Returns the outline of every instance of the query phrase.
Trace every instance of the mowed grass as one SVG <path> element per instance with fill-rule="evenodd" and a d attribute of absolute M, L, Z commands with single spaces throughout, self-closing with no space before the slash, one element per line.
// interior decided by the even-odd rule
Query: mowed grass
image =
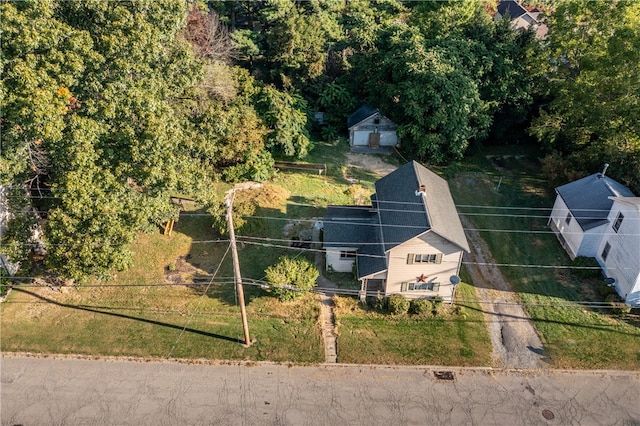
<path fill-rule="evenodd" d="M 111 281 L 92 281 L 85 285 L 59 291 L 43 287 L 25 285 L 15 289 L 2 306 L 0 347 L 1 351 L 172 358 L 187 358 L 261 360 L 280 362 L 313 363 L 325 360 L 319 320 L 320 306 L 316 295 L 311 294 L 293 302 L 281 303 L 253 282 L 264 279 L 264 269 L 284 255 L 314 257 L 312 252 L 288 247 L 284 226 L 295 221 L 311 226 L 324 212 L 323 207 L 330 203 L 350 203 L 346 184 L 337 171 L 331 176 L 320 176 L 310 173 L 284 173 L 249 198 L 259 203 L 256 212 L 237 232 L 240 263 L 245 284 L 244 288 L 250 335 L 255 342 L 248 349 L 241 345 L 243 334 L 233 278 L 233 271 L 227 235 L 217 235 L 212 228 L 213 219 L 204 211 L 193 208 L 183 213 L 172 235 L 141 235 L 131 247 L 134 254 L 134 266 L 125 272 L 116 273 Z M 189 285 L 193 277 L 213 277 L 212 283 L 200 280 L 198 285 Z M 169 272 L 179 279 L 168 280 Z"/>
<path fill-rule="evenodd" d="M 449 305 L 444 305 L 441 313 L 435 316 L 417 317 L 412 315 L 392 316 L 382 314 L 363 308 L 352 299 L 338 298 L 336 310 L 338 361 L 346 363 L 417 365 L 491 366 L 491 343 L 483 316 L 475 301 L 475 290 L 470 286 L 462 282 L 458 287 L 456 296 L 457 300 L 477 309 L 463 308 L 461 313 L 448 313 Z"/>
<path fill-rule="evenodd" d="M 602 279 L 585 279 L 570 269 L 560 269 L 553 266 L 572 266 L 571 261 L 547 226 L 548 217 L 555 197 L 540 175 L 536 152 L 519 152 L 528 156 L 516 158 L 513 153 L 496 150 L 494 159 L 479 156 L 464 164 L 459 164 L 448 171 L 452 176 L 450 186 L 459 210 L 471 220 L 489 246 L 496 262 L 514 265 L 540 265 L 545 267 L 527 267 L 509 266 L 501 267 L 502 272 L 518 293 L 542 340 L 552 366 L 559 368 L 591 368 L 640 369 L 640 329 L 636 315 L 616 315 L 606 309 L 590 309 L 587 303 L 604 301 L 597 291 Z"/>
<path fill-rule="evenodd" d="M 255 286 L 245 286 L 250 335 L 256 342 L 249 348 L 242 347 L 243 333 L 232 280 L 224 279 L 196 286 L 168 286 L 164 280 L 165 264 L 189 251 L 189 238 L 177 231 L 173 236 L 141 236 L 134 248 L 136 266 L 124 273 L 119 274 L 112 282 L 95 282 L 76 288 L 65 288 L 59 291 L 43 287 L 22 286 L 14 289 L 2 306 L 1 351 L 166 358 L 264 360 L 279 362 L 316 363 L 323 360 L 324 352 L 318 320 L 319 304 L 316 295 L 311 294 L 297 301 L 283 304 Z M 207 247 L 210 255 L 220 260 L 227 247 L 221 243 Z"/>

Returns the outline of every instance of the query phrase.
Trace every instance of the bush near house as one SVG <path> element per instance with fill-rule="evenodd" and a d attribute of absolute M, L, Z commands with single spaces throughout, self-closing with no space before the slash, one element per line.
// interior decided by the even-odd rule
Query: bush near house
<path fill-rule="evenodd" d="M 290 301 L 309 291 L 315 286 L 315 282 L 319 275 L 317 268 L 310 262 L 303 258 L 293 258 L 285 256 L 280 258 L 279 262 L 269 267 L 265 271 L 266 277 L 271 286 L 271 292 L 275 295 L 282 301 Z"/>
<path fill-rule="evenodd" d="M 393 315 L 403 315 L 408 313 L 410 306 L 410 301 L 402 295 L 394 294 L 389 297 L 388 302 L 388 312 Z"/>

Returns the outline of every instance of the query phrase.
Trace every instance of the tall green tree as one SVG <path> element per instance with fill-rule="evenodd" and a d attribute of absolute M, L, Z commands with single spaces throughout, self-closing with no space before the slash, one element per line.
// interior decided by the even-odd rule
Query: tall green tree
<path fill-rule="evenodd" d="M 2 160 L 3 178 L 13 186 L 24 185 L 33 194 L 35 182 L 47 191 L 47 203 L 35 206 L 47 210 L 45 240 L 50 268 L 73 278 L 108 274 L 111 268 L 122 269 L 128 262 L 127 246 L 138 232 L 175 215 L 169 202 L 168 191 L 191 187 L 191 175 L 198 167 L 182 143 L 181 99 L 199 76 L 200 68 L 189 47 L 177 37 L 187 15 L 183 4 L 176 1 L 149 1 L 127 2 L 73 1 L 2 2 L 3 36 L 2 65 L 5 70 L 2 81 Z M 22 235 L 22 243 L 30 237 Z"/>
<path fill-rule="evenodd" d="M 640 192 L 640 90 L 640 17 L 640 3 L 621 1 L 616 2 L 602 1 L 584 2 L 569 0 L 558 4 L 556 11 L 548 18 L 549 31 L 548 58 L 550 67 L 548 75 L 549 88 L 552 101 L 540 112 L 540 116 L 532 123 L 531 132 L 551 151 L 555 151 L 556 155 L 549 158 L 549 165 L 571 173 L 588 174 L 600 169 L 603 162 L 611 163 L 609 174 Z"/>

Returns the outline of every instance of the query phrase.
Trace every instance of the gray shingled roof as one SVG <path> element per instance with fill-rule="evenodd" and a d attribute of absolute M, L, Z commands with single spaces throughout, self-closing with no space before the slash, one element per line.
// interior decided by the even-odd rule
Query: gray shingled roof
<path fill-rule="evenodd" d="M 382 234 L 386 251 L 429 230 L 454 243 L 464 250 L 469 252 L 469 246 L 456 210 L 448 185 L 446 181 L 417 162 L 411 161 L 375 183 L 379 209 L 380 221 L 382 225 Z M 424 195 L 415 193 L 424 184 Z"/>
<path fill-rule="evenodd" d="M 433 232 L 457 245 L 463 250 L 470 251 L 469 247 L 450 192 L 447 182 L 415 161 L 411 161 L 375 183 L 376 192 L 372 197 L 373 205 L 377 207 L 377 211 L 371 206 L 329 206 L 324 219 L 324 247 L 355 247 L 357 251 L 358 279 L 387 269 L 385 252 L 400 244 L 429 231 Z M 422 184 L 424 188 L 424 194 L 415 194 Z"/>
<path fill-rule="evenodd" d="M 379 109 L 368 105 L 367 104 L 363 104 L 353 113 L 348 117 L 347 124 L 347 128 L 350 128 L 366 119 L 379 112 Z"/>
<path fill-rule="evenodd" d="M 380 229 L 377 213 L 369 206 L 329 206 L 323 220 L 323 247 L 353 247 L 357 249 L 358 278 L 382 271 L 387 269 L 386 260 L 382 244 L 380 244 Z"/>
<path fill-rule="evenodd" d="M 576 220 L 584 231 L 588 230 L 601 225 L 607 223 L 607 217 L 613 203 L 609 197 L 635 197 L 629 188 L 600 173 L 597 173 L 573 182 L 557 187 L 556 191 L 569 209 Z"/>

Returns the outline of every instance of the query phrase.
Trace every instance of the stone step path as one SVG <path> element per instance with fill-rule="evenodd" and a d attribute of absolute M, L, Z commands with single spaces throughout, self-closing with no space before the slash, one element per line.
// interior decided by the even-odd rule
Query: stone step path
<path fill-rule="evenodd" d="M 325 363 L 337 363 L 337 350 L 335 330 L 335 318 L 333 310 L 334 306 L 331 295 L 325 294 L 320 295 L 322 313 L 321 311 L 322 319 L 322 333 L 325 344 Z"/>

